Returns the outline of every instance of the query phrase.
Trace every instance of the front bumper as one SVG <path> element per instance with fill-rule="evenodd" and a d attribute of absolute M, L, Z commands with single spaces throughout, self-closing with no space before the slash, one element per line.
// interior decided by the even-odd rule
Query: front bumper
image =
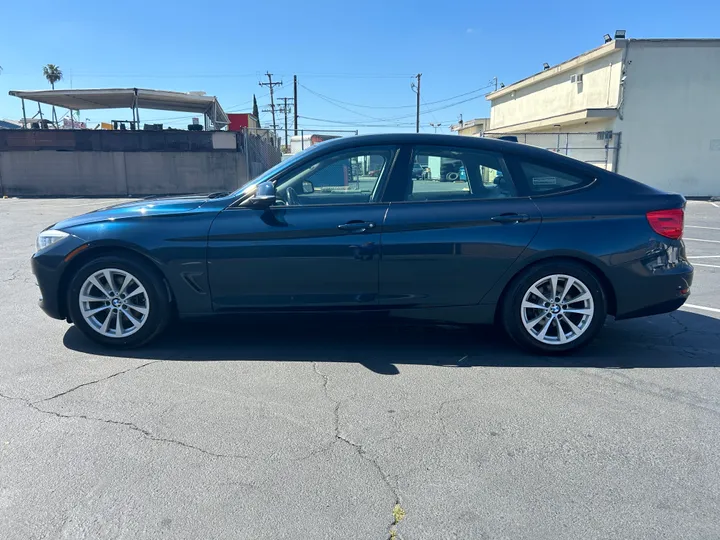
<path fill-rule="evenodd" d="M 56 319 L 65 319 L 64 311 L 61 307 L 60 303 L 59 288 L 59 275 L 52 270 L 45 267 L 38 262 L 37 258 L 33 257 L 31 260 L 31 266 L 40 290 L 40 298 L 38 302 L 40 308 L 49 316 Z"/>
<path fill-rule="evenodd" d="M 67 292 L 64 288 L 63 274 L 69 263 L 66 259 L 75 249 L 83 245 L 85 241 L 71 235 L 65 239 L 35 254 L 31 257 L 31 269 L 36 278 L 37 284 L 40 290 L 39 306 L 50 317 L 61 320 L 67 318 L 64 299 Z"/>

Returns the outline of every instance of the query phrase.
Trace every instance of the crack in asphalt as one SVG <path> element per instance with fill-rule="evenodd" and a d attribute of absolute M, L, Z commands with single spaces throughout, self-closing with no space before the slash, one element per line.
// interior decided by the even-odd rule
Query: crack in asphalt
<path fill-rule="evenodd" d="M 716 415 L 720 414 L 720 404 L 692 393 L 665 387 L 661 385 L 616 371 L 580 371 L 578 372 L 588 377 L 598 378 L 608 382 L 626 387 L 630 389 L 644 394 L 663 399 Z"/>
<path fill-rule="evenodd" d="M 47 398 L 35 401 L 24 398 L 11 396 L 0 393 L 0 397 L 9 400 L 13 400 L 20 401 L 32 409 L 40 413 L 64 419 L 81 419 L 105 423 L 112 425 L 125 427 L 131 430 L 139 433 L 149 440 L 171 444 L 199 452 L 210 457 L 219 458 L 251 459 L 249 456 L 241 454 L 224 454 L 218 453 L 175 439 L 156 436 L 150 431 L 131 422 L 96 417 L 78 414 L 66 414 L 41 408 L 38 404 L 66 395 L 80 388 L 102 382 L 128 372 L 137 370 L 162 360 L 155 360 L 150 362 L 112 374 L 112 375 L 78 385 L 68 390 Z"/>
<path fill-rule="evenodd" d="M 64 396 L 81 388 L 99 383 L 129 372 L 139 370 L 149 365 L 162 361 L 160 360 L 154 360 L 140 365 L 117 372 L 105 377 L 80 384 L 72 388 L 49 397 L 32 402 L 34 404 L 45 402 Z"/>
<path fill-rule="evenodd" d="M 14 271 L 13 271 L 9 278 L 6 278 L 0 281 L 3 282 L 3 283 L 12 281 L 16 279 L 21 270 L 22 269 L 18 269 Z"/>
<path fill-rule="evenodd" d="M 435 415 L 438 419 L 440 424 L 440 431 L 443 438 L 447 439 L 448 435 L 447 431 L 447 427 L 445 423 L 445 418 L 443 417 L 443 413 L 445 406 L 451 404 L 456 403 L 460 403 L 467 400 L 465 398 L 456 398 L 458 399 L 447 400 L 442 402 L 439 407 L 435 413 Z"/>
<path fill-rule="evenodd" d="M 147 439 L 158 442 L 162 442 L 179 446 L 188 449 L 194 450 L 206 455 L 216 458 L 231 458 L 248 459 L 248 456 L 237 454 L 222 454 L 213 452 L 197 446 L 174 439 L 162 437 L 158 437 L 148 430 L 140 427 L 133 423 L 129 422 L 100 418 L 83 415 L 70 415 L 42 409 L 38 407 L 33 403 L 27 403 L 30 407 L 39 412 L 55 416 L 60 418 L 73 419 L 83 419 L 101 422 L 113 425 L 124 426 L 143 435 Z"/>
<path fill-rule="evenodd" d="M 381 480 L 393 497 L 393 510 L 402 503 L 398 490 L 393 486 L 389 475 L 385 473 L 376 459 L 369 455 L 363 445 L 350 439 L 341 432 L 339 410 L 342 402 L 332 398 L 328 392 L 329 376 L 319 370 L 317 362 L 313 362 L 313 368 L 316 374 L 322 378 L 323 384 L 323 392 L 326 399 L 330 402 L 334 404 L 333 412 L 334 428 L 334 440 L 327 446 L 313 452 L 301 459 L 307 459 L 312 456 L 328 451 L 331 447 L 339 441 L 353 448 L 360 457 L 374 468 Z M 388 538 L 401 538 L 395 528 L 398 523 L 394 516 L 387 528 L 388 532 Z"/>
<path fill-rule="evenodd" d="M 0 394 L 0 398 L 12 400 L 18 400 L 24 402 L 27 406 L 40 413 L 53 416 L 64 419 L 81 419 L 100 422 L 108 424 L 126 427 L 141 434 L 146 438 L 153 441 L 167 443 L 190 449 L 215 458 L 228 458 L 249 459 L 249 456 L 238 454 L 222 454 L 210 451 L 200 447 L 174 439 L 156 436 L 148 430 L 140 427 L 133 423 L 122 421 L 89 416 L 76 414 L 65 414 L 40 408 L 35 403 L 23 398 L 18 398 Z"/>
<path fill-rule="evenodd" d="M 681 326 L 681 330 L 673 334 L 668 338 L 669 342 L 672 346 L 676 346 L 675 339 L 679 336 L 684 334 L 690 331 L 690 328 L 676 317 L 674 313 L 669 313 L 669 317 L 675 322 Z"/>

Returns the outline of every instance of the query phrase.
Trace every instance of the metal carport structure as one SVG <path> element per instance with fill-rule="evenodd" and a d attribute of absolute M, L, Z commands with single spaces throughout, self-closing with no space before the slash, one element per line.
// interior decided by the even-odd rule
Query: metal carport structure
<path fill-rule="evenodd" d="M 133 122 L 140 125 L 139 109 L 148 109 L 176 111 L 204 114 L 206 128 L 208 120 L 217 131 L 229 124 L 229 119 L 215 96 L 209 96 L 199 92 L 191 92 L 187 93 L 170 91 L 133 88 L 111 88 L 109 89 L 75 89 L 35 90 L 31 91 L 11 90 L 9 95 L 22 99 L 23 115 L 23 127 L 27 127 L 27 116 L 25 112 L 25 100 L 72 110 L 107 109 L 130 108 L 133 112 Z"/>

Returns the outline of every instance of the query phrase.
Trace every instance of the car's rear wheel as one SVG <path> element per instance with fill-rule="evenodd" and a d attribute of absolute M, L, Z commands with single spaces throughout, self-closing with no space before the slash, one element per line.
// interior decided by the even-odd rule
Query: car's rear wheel
<path fill-rule="evenodd" d="M 601 283 L 594 273 L 581 264 L 570 261 L 548 261 L 529 268 L 515 280 L 509 289 L 503 305 L 502 318 L 506 331 L 515 342 L 531 351 L 546 354 L 559 354 L 571 352 L 588 344 L 597 334 L 603 325 L 607 314 L 606 297 Z"/>
<path fill-rule="evenodd" d="M 163 281 L 149 265 L 139 260 L 117 256 L 104 256 L 89 262 L 78 270 L 71 280 L 67 300 L 71 319 L 84 334 L 96 342 L 113 347 L 128 348 L 140 346 L 155 338 L 167 325 L 171 315 L 169 301 Z"/>

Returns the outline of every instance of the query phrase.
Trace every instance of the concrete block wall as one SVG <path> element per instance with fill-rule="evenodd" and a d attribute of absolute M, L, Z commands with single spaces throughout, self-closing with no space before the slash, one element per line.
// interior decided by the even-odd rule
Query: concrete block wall
<path fill-rule="evenodd" d="M 249 180 L 245 155 L 240 152 L 71 152 L 48 150 L 32 151 L 0 151 L 0 193 L 7 196 L 66 196 L 70 197 L 93 196 L 138 196 L 195 193 L 218 191 L 232 191 Z"/>

